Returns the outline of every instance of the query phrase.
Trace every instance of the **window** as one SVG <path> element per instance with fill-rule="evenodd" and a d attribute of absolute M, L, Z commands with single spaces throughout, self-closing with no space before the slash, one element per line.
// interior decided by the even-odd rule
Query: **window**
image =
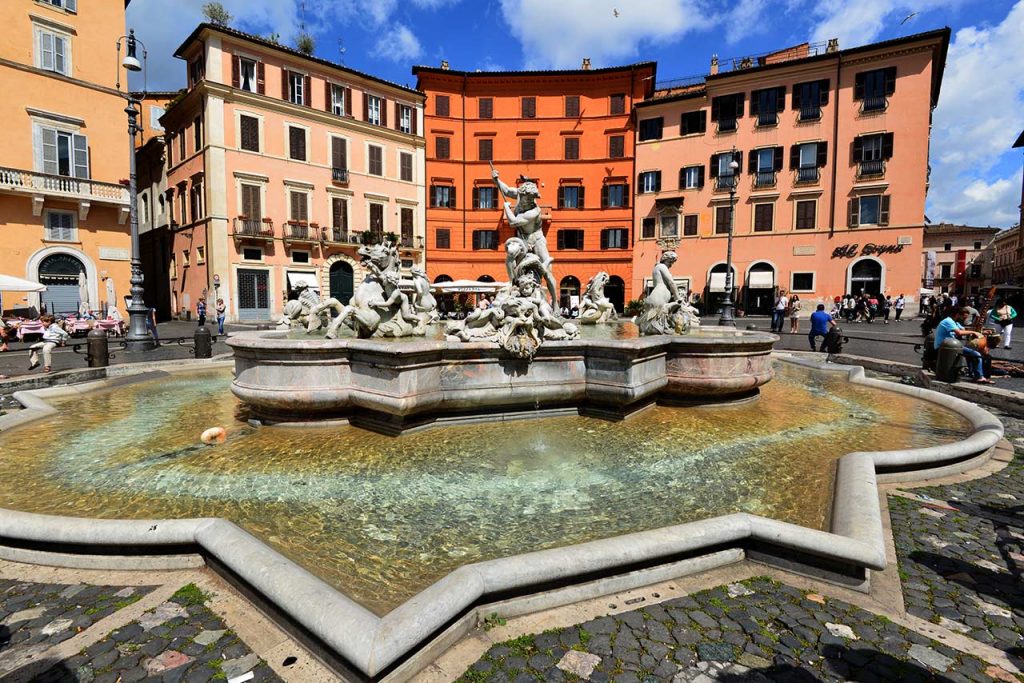
<path fill-rule="evenodd" d="M 752 151 L 749 159 L 750 171 L 754 176 L 754 187 L 773 187 L 776 182 L 776 171 L 781 167 L 783 152 L 782 147 L 770 147 Z"/>
<path fill-rule="evenodd" d="M 609 137 L 609 158 L 624 158 L 625 156 L 624 146 L 625 138 L 621 135 L 614 135 Z"/>
<path fill-rule="evenodd" d="M 564 156 L 565 160 L 578 160 L 579 158 L 580 141 L 579 137 L 566 137 L 564 141 Z"/>
<path fill-rule="evenodd" d="M 661 187 L 661 171 L 648 171 L 639 174 L 638 181 L 638 191 L 641 193 L 655 193 L 660 191 Z"/>
<path fill-rule="evenodd" d="M 652 239 L 655 237 L 656 223 L 654 217 L 646 217 L 642 219 L 641 226 L 641 239 Z"/>
<path fill-rule="evenodd" d="M 945 243 L 943 247 L 943 251 L 948 252 L 952 250 L 952 243 Z"/>
<path fill-rule="evenodd" d="M 346 87 L 334 84 L 330 84 L 331 104 L 331 110 L 334 115 L 345 116 L 348 110 L 346 99 Z"/>
<path fill-rule="evenodd" d="M 480 119 L 489 119 L 493 118 L 493 99 L 490 97 L 482 97 L 478 99 L 478 114 Z"/>
<path fill-rule="evenodd" d="M 190 252 L 189 248 L 182 251 L 182 266 L 187 268 L 190 264 L 189 262 Z"/>
<path fill-rule="evenodd" d="M 186 157 L 186 140 L 185 131 L 181 130 L 177 135 L 178 142 L 179 162 L 184 161 Z"/>
<path fill-rule="evenodd" d="M 289 216 L 290 221 L 304 223 L 308 222 L 308 195 L 305 191 L 289 190 L 290 209 Z"/>
<path fill-rule="evenodd" d="M 858 164 L 858 176 L 868 176 L 883 175 L 885 171 L 885 161 L 892 157 L 893 151 L 893 133 L 879 133 L 877 134 L 866 135 L 855 137 L 853 144 L 853 152 L 854 162 Z"/>
<path fill-rule="evenodd" d="M 682 168 L 680 170 L 679 188 L 682 190 L 687 189 L 699 189 L 703 187 L 704 183 L 704 166 L 691 166 Z"/>
<path fill-rule="evenodd" d="M 45 239 L 48 241 L 57 241 L 72 242 L 76 241 L 75 214 L 70 212 L 51 211 L 47 211 L 46 218 L 46 230 Z"/>
<path fill-rule="evenodd" d="M 565 117 L 570 118 L 576 118 L 580 116 L 580 100 L 579 96 L 565 96 Z"/>
<path fill-rule="evenodd" d="M 737 119 L 743 117 L 745 96 L 742 92 L 737 94 L 715 97 L 712 101 L 711 116 L 713 120 L 717 122 L 718 132 L 729 132 L 737 130 Z"/>
<path fill-rule="evenodd" d="M 871 71 L 857 73 L 855 77 L 854 99 L 862 101 L 861 111 L 866 112 L 884 110 L 887 106 L 887 96 L 893 94 L 895 90 L 896 72 L 895 66 Z"/>
<path fill-rule="evenodd" d="M 435 232 L 435 247 L 441 249 L 450 249 L 450 228 L 437 228 Z"/>
<path fill-rule="evenodd" d="M 662 139 L 663 125 L 663 117 L 644 119 L 639 122 L 639 140 L 642 141 L 658 139 Z"/>
<path fill-rule="evenodd" d="M 196 260 L 197 264 L 205 263 L 205 247 L 201 246 L 196 246 Z"/>
<path fill-rule="evenodd" d="M 521 118 L 536 118 L 536 98 L 531 96 L 532 97 L 521 97 Z"/>
<path fill-rule="evenodd" d="M 970 264 L 969 275 L 967 275 L 971 278 L 977 278 L 981 277 L 981 265 L 976 263 Z"/>
<path fill-rule="evenodd" d="M 827 142 L 818 142 L 814 143 L 806 143 L 795 145 L 791 148 L 791 158 L 790 163 L 791 169 L 797 171 L 797 182 L 817 182 L 819 178 L 819 168 L 827 164 Z"/>
<path fill-rule="evenodd" d="M 190 212 L 193 222 L 199 220 L 204 216 L 203 205 L 203 196 L 202 185 L 194 182 L 190 189 L 189 196 L 189 200 Z"/>
<path fill-rule="evenodd" d="M 629 232 L 627 228 L 609 228 L 601 231 L 601 249 L 626 249 L 630 246 L 628 244 L 629 238 Z"/>
<path fill-rule="evenodd" d="M 189 63 L 188 67 L 189 81 L 189 86 L 194 86 L 204 79 L 205 73 L 205 58 L 201 56 Z"/>
<path fill-rule="evenodd" d="M 563 209 L 584 209 L 584 187 L 577 185 L 563 185 L 558 188 L 558 208 Z"/>
<path fill-rule="evenodd" d="M 400 152 L 399 156 L 400 164 L 400 178 L 402 181 L 411 182 L 413 181 L 413 154 L 405 152 Z"/>
<path fill-rule="evenodd" d="M 305 161 L 307 157 L 306 154 L 306 133 L 305 129 L 295 126 L 289 126 L 289 155 L 291 159 Z"/>
<path fill-rule="evenodd" d="M 88 144 L 86 136 L 48 128 L 40 128 L 42 169 L 42 173 L 80 178 L 90 178 L 89 165 Z"/>
<path fill-rule="evenodd" d="M 521 160 L 527 161 L 528 160 L 534 160 L 536 157 L 536 138 L 523 138 L 521 141 Z"/>
<path fill-rule="evenodd" d="M 174 134 L 169 134 L 165 136 L 165 144 L 167 168 L 169 171 L 173 166 L 173 154 Z"/>
<path fill-rule="evenodd" d="M 664 214 L 660 216 L 660 236 L 663 238 L 675 238 L 679 236 L 679 216 L 675 214 Z"/>
<path fill-rule="evenodd" d="M 410 105 L 398 104 L 397 106 L 399 122 L 399 131 L 406 133 L 413 134 L 415 129 L 414 120 L 414 109 Z"/>
<path fill-rule="evenodd" d="M 584 231 L 580 229 L 561 229 L 557 231 L 557 248 L 560 250 L 582 250 L 584 247 Z"/>
<path fill-rule="evenodd" d="M 951 268 L 952 264 L 945 263 L 940 265 L 940 279 L 948 279 L 952 277 Z"/>
<path fill-rule="evenodd" d="M 975 241 L 973 244 L 973 249 L 976 250 L 980 250 L 982 247 L 982 242 L 980 241 Z"/>
<path fill-rule="evenodd" d="M 256 185 L 241 184 L 241 192 L 242 206 L 241 208 L 242 218 L 254 231 L 258 231 L 259 224 L 262 220 L 262 190 L 260 186 Z"/>
<path fill-rule="evenodd" d="M 242 256 L 243 260 L 254 261 L 262 261 L 263 257 L 263 252 L 261 248 L 253 247 L 244 247 L 242 251 Z"/>
<path fill-rule="evenodd" d="M 437 137 L 435 141 L 435 159 L 450 159 L 450 138 L 446 137 Z"/>
<path fill-rule="evenodd" d="M 701 134 L 706 132 L 706 111 L 699 111 L 683 113 L 681 116 L 680 127 L 680 135 L 684 136 L 696 134 Z"/>
<path fill-rule="evenodd" d="M 347 139 L 332 136 L 331 141 L 331 151 L 332 181 L 337 182 L 347 182 L 348 178 L 347 149 Z"/>
<path fill-rule="evenodd" d="M 364 94 L 365 106 L 365 115 L 366 121 L 374 125 L 382 125 L 382 102 L 381 98 L 374 95 Z"/>
<path fill-rule="evenodd" d="M 814 286 L 815 274 L 812 272 L 794 272 L 792 274 L 791 291 L 800 292 L 814 292 Z"/>
<path fill-rule="evenodd" d="M 36 66 L 44 70 L 51 71 L 65 75 L 70 76 L 72 72 L 71 67 L 70 36 L 58 33 L 36 26 L 36 36 L 38 49 Z"/>
<path fill-rule="evenodd" d="M 52 5 L 52 6 L 65 9 L 69 13 L 77 13 L 77 0 L 39 0 L 44 3 Z"/>
<path fill-rule="evenodd" d="M 792 108 L 799 111 L 799 121 L 817 120 L 821 118 L 821 107 L 828 104 L 828 97 L 831 82 L 827 79 L 794 84 L 792 98 Z"/>
<path fill-rule="evenodd" d="M 379 176 L 384 176 L 383 165 L 383 148 L 376 145 L 368 145 L 368 174 Z"/>
<path fill-rule="evenodd" d="M 260 152 L 259 127 L 260 123 L 258 118 L 252 116 L 240 115 L 239 120 L 240 132 L 239 136 L 240 142 L 240 148 L 247 151 Z"/>
<path fill-rule="evenodd" d="M 795 228 L 799 230 L 812 229 L 816 228 L 816 200 L 801 200 L 796 202 L 796 219 Z"/>
<path fill-rule="evenodd" d="M 437 95 L 435 98 L 435 115 L 443 117 L 450 117 L 450 98 L 446 95 Z"/>
<path fill-rule="evenodd" d="M 384 231 L 384 205 L 377 203 L 369 203 L 369 230 L 380 239 L 383 235 Z"/>
<path fill-rule="evenodd" d="M 774 203 L 760 203 L 754 205 L 754 219 L 753 232 L 769 232 L 773 230 Z"/>
<path fill-rule="evenodd" d="M 193 125 L 194 151 L 198 152 L 202 149 L 204 136 L 203 135 L 203 121 L 201 117 L 198 117 L 194 119 Z"/>
<path fill-rule="evenodd" d="M 857 227 L 861 225 L 876 225 L 885 226 L 889 224 L 890 201 L 890 195 L 867 195 L 851 199 L 849 203 L 849 219 L 848 223 L 850 227 Z"/>
<path fill-rule="evenodd" d="M 331 200 L 331 227 L 335 230 L 336 234 L 334 235 L 335 241 L 340 241 L 344 238 L 347 238 L 348 230 L 348 200 L 343 197 L 332 197 Z"/>
<path fill-rule="evenodd" d="M 159 120 L 166 112 L 165 108 L 153 105 L 149 105 L 150 118 L 149 123 L 150 128 L 159 131 L 163 131 L 164 129 Z"/>
<path fill-rule="evenodd" d="M 757 116 L 757 126 L 772 126 L 777 125 L 778 121 L 777 113 L 785 108 L 785 86 L 752 91 L 751 96 L 751 114 Z"/>
<path fill-rule="evenodd" d="M 605 184 L 602 189 L 602 208 L 624 208 L 628 206 L 628 195 L 629 197 L 628 185 L 624 184 Z"/>
<path fill-rule="evenodd" d="M 482 161 L 488 161 L 493 160 L 493 140 L 489 138 L 482 138 L 478 140 L 478 158 Z"/>
<path fill-rule="evenodd" d="M 698 235 L 698 222 L 699 216 L 695 214 L 683 216 L 683 237 L 692 237 Z"/>
<path fill-rule="evenodd" d="M 288 72 L 288 98 L 290 102 L 297 104 L 305 104 L 306 101 L 305 84 L 306 77 L 302 74 L 292 72 Z"/>
<path fill-rule="evenodd" d="M 730 230 L 732 211 L 730 205 L 724 205 L 716 207 L 715 216 L 715 234 L 728 234 Z"/>
<path fill-rule="evenodd" d="M 497 189 L 494 187 L 477 187 L 473 189 L 474 196 L 473 201 L 473 207 L 479 209 L 493 209 L 497 208 Z"/>
<path fill-rule="evenodd" d="M 738 175 L 742 167 L 742 152 L 725 152 L 712 155 L 710 161 L 710 171 L 711 177 L 716 178 L 715 190 L 730 189 L 736 185 Z M 735 170 L 732 165 L 735 161 Z"/>
<path fill-rule="evenodd" d="M 473 243 L 472 248 L 475 250 L 498 250 L 498 230 L 474 230 L 472 239 Z"/>
<path fill-rule="evenodd" d="M 291 257 L 293 263 L 302 264 L 308 264 L 310 261 L 310 252 L 306 251 L 291 251 Z"/>
<path fill-rule="evenodd" d="M 455 187 L 448 185 L 432 185 L 430 195 L 432 207 L 441 208 L 456 208 L 456 196 Z"/>
<path fill-rule="evenodd" d="M 406 207 L 400 208 L 400 237 L 402 246 L 413 246 L 414 236 L 414 212 L 412 208 Z"/>
<path fill-rule="evenodd" d="M 609 111 L 610 115 L 625 114 L 625 94 L 611 94 L 609 101 Z"/>
<path fill-rule="evenodd" d="M 257 92 L 257 65 L 256 61 L 239 56 L 238 60 L 239 78 L 238 87 L 244 90 L 255 93 Z"/>

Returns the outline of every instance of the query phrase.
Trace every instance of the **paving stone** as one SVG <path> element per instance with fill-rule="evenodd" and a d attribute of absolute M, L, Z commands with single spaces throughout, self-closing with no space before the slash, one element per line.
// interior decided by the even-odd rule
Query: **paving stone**
<path fill-rule="evenodd" d="M 859 640 L 859 638 L 848 625 L 831 623 L 826 623 L 825 625 L 830 634 L 834 636 L 850 640 Z"/>
<path fill-rule="evenodd" d="M 751 595 L 755 593 L 747 587 L 740 583 L 734 583 L 727 586 L 727 592 L 729 597 L 733 598 Z"/>
<path fill-rule="evenodd" d="M 135 587 L 126 587 L 114 593 L 114 597 L 121 598 L 127 598 L 131 596 L 135 593 Z"/>
<path fill-rule="evenodd" d="M 258 656 L 254 654 L 250 654 L 236 659 L 226 660 L 221 664 L 221 668 L 227 678 L 230 679 L 240 675 L 246 673 L 256 667 L 260 661 Z"/>
<path fill-rule="evenodd" d="M 919 644 L 914 644 L 909 649 L 909 656 L 923 664 L 939 671 L 946 671 L 954 660 L 939 653 L 932 649 Z"/>
<path fill-rule="evenodd" d="M 3 620 L 2 625 L 12 625 L 36 619 L 45 614 L 47 608 L 43 607 L 37 607 L 33 608 L 20 610 L 11 614 Z"/>
<path fill-rule="evenodd" d="M 138 620 L 139 625 L 146 630 L 150 630 L 172 619 L 188 617 L 188 613 L 182 606 L 172 602 L 167 602 L 160 605 L 153 610 L 141 616 Z"/>
<path fill-rule="evenodd" d="M 227 630 L 205 630 L 201 632 L 194 638 L 194 642 L 204 646 L 210 645 L 217 642 L 221 638 L 223 637 Z"/>
<path fill-rule="evenodd" d="M 43 635 L 48 636 L 56 634 L 66 630 L 72 626 L 73 622 L 71 619 L 57 619 L 42 627 L 41 632 Z"/>
<path fill-rule="evenodd" d="M 557 663 L 557 668 L 574 675 L 586 681 L 590 677 L 597 665 L 601 662 L 601 658 L 596 655 L 586 652 L 581 652 L 574 650 L 569 650 Z"/>

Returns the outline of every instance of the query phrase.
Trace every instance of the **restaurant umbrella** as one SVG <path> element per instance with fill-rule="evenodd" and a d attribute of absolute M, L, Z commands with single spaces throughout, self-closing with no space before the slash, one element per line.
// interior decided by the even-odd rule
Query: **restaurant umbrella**
<path fill-rule="evenodd" d="M 79 313 L 86 313 L 90 311 L 91 307 L 89 299 L 89 291 L 87 279 L 84 272 L 79 272 L 78 276 L 79 298 Z"/>
<path fill-rule="evenodd" d="M 0 292 L 8 291 L 25 292 L 39 292 L 47 290 L 46 286 L 40 283 L 12 276 L 0 274 Z M 0 297 L 0 311 L 3 311 L 2 297 Z"/>

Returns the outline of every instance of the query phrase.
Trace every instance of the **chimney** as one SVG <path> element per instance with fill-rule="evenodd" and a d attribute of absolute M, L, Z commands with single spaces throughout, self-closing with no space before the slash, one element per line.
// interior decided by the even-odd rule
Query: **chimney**
<path fill-rule="evenodd" d="M 838 42 L 838 38 L 833 38 L 828 40 L 826 51 L 827 53 L 831 53 L 838 52 L 839 48 Z"/>
<path fill-rule="evenodd" d="M 580 67 L 584 70 L 590 70 L 591 66 L 591 59 L 588 57 L 584 57 L 582 63 L 582 67 Z"/>
<path fill-rule="evenodd" d="M 448 60 L 443 60 L 442 59 L 440 68 L 443 70 L 449 70 L 449 64 Z"/>
<path fill-rule="evenodd" d="M 717 54 L 713 54 L 711 59 L 710 72 L 711 75 L 715 75 L 719 73 L 719 60 Z"/>

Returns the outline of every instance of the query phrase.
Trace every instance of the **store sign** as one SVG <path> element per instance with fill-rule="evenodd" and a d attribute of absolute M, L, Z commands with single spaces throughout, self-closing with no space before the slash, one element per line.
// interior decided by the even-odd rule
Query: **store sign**
<path fill-rule="evenodd" d="M 905 245 L 901 244 L 891 244 L 887 245 L 868 243 L 860 249 L 860 244 L 854 244 L 841 246 L 834 249 L 830 258 L 853 258 L 859 256 L 877 256 L 902 252 Z"/>

